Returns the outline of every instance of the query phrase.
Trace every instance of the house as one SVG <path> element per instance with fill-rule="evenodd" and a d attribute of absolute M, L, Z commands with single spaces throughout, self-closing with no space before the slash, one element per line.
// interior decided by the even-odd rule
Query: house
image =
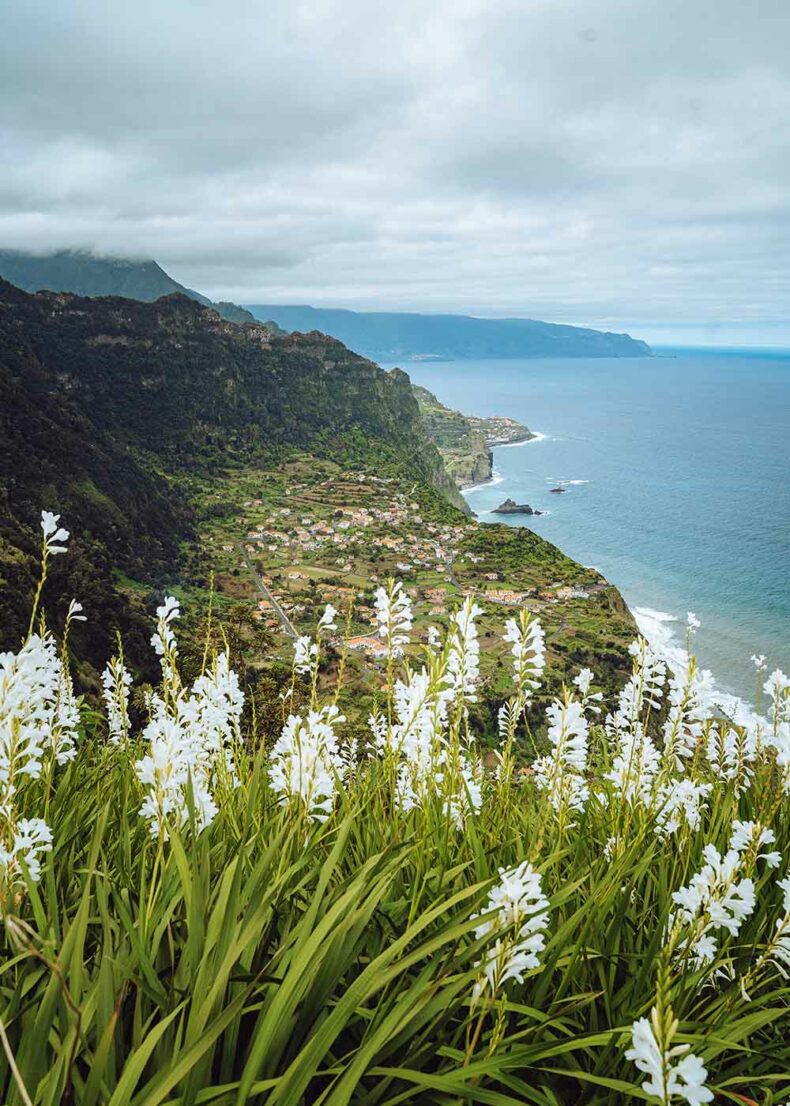
<path fill-rule="evenodd" d="M 368 635 L 359 635 L 347 640 L 346 645 L 350 650 L 359 651 L 373 657 L 386 657 L 388 652 L 387 647 L 382 641 L 375 637 Z"/>

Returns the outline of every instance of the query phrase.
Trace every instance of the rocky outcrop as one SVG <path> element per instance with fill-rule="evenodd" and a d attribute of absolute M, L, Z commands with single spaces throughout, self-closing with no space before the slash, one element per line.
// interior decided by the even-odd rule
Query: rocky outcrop
<path fill-rule="evenodd" d="M 440 452 L 446 469 L 459 488 L 464 489 L 490 480 L 493 472 L 493 446 L 528 441 L 536 436 L 527 427 L 513 419 L 502 416 L 484 417 L 464 415 L 445 406 L 427 389 L 414 384 L 413 389 L 426 432 Z"/>
<path fill-rule="evenodd" d="M 518 504 L 512 498 L 508 498 L 491 512 L 494 514 L 503 515 L 542 515 L 542 511 L 533 509 L 529 504 Z"/>

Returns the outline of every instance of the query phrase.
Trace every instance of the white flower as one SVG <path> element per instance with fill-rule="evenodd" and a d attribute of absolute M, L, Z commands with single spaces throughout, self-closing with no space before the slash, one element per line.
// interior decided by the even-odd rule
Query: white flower
<path fill-rule="evenodd" d="M 763 845 L 772 844 L 776 839 L 773 831 L 752 821 L 734 821 L 729 848 L 739 853 L 750 851 L 756 859 L 765 859 L 769 868 L 776 868 L 781 861 L 781 854 L 777 852 L 763 853 L 759 852 Z"/>
<path fill-rule="evenodd" d="M 52 850 L 52 832 L 48 825 L 40 818 L 21 818 L 16 822 L 10 847 L 5 847 L 0 839 L 0 870 L 6 883 L 12 886 L 23 883 L 23 878 L 20 861 L 26 865 L 30 880 L 38 883 L 41 873 L 41 855 Z"/>
<path fill-rule="evenodd" d="M 783 915 L 776 920 L 775 933 L 767 948 L 763 960 L 773 960 L 786 980 L 790 975 L 790 876 L 780 880 L 776 883 L 783 892 Z"/>
<path fill-rule="evenodd" d="M 404 591 L 401 582 L 390 579 L 386 588 L 380 587 L 376 590 L 374 604 L 379 636 L 386 641 L 393 657 L 402 656 L 404 646 L 408 644 L 413 621 L 411 602 L 408 596 Z"/>
<path fill-rule="evenodd" d="M 767 666 L 765 654 L 754 654 L 750 657 L 758 673 L 764 671 Z"/>
<path fill-rule="evenodd" d="M 9 800 L 8 791 L 12 793 L 18 776 L 36 777 L 40 776 L 45 747 L 55 748 L 57 725 L 65 736 L 71 717 L 60 713 L 63 670 L 54 638 L 48 633 L 43 636 L 33 634 L 17 654 L 0 652 L 0 809 Z"/>
<path fill-rule="evenodd" d="M 678 927 L 689 929 L 689 936 L 677 945 L 680 952 L 688 951 L 691 955 L 691 963 L 694 971 L 713 961 L 717 951 L 717 941 L 711 932 L 722 927 L 732 936 L 737 935 L 745 919 L 751 915 L 756 903 L 753 879 L 741 875 L 744 862 L 741 851 L 731 847 L 723 857 L 712 843 L 703 849 L 705 864 L 686 886 L 673 893 L 672 898 L 678 908 L 669 918 L 668 930 Z M 744 837 L 737 827 L 733 835 L 736 844 L 741 844 Z"/>
<path fill-rule="evenodd" d="M 669 682 L 669 711 L 663 730 L 666 761 L 674 760 L 677 768 L 682 767 L 682 761 L 693 756 L 703 730 L 703 722 L 709 718 L 713 708 L 713 677 L 709 671 L 698 669 L 695 658 L 688 655 L 684 666 L 679 666 L 671 675 Z"/>
<path fill-rule="evenodd" d="M 689 631 L 693 632 L 700 628 L 701 624 L 700 621 L 694 612 L 687 612 L 687 627 Z"/>
<path fill-rule="evenodd" d="M 566 810 L 583 810 L 589 796 L 589 788 L 584 775 L 587 763 L 588 726 L 581 703 L 567 696 L 564 701 L 555 700 L 546 711 L 549 724 L 547 736 L 553 750 L 549 754 L 534 761 L 532 766 L 538 788 L 547 791 L 549 800 L 555 811 Z"/>
<path fill-rule="evenodd" d="M 511 644 L 511 652 L 513 659 L 513 677 L 517 695 L 526 698 L 540 685 L 540 681 L 545 665 L 545 637 L 540 621 L 529 616 L 529 612 L 524 609 L 519 613 L 519 619 L 510 618 L 506 622 L 503 640 Z"/>
<path fill-rule="evenodd" d="M 318 629 L 319 633 L 323 630 L 337 630 L 337 626 L 335 621 L 338 611 L 331 604 L 327 604 L 318 622 Z"/>
<path fill-rule="evenodd" d="M 751 781 L 758 750 L 759 728 L 736 727 L 722 720 L 709 728 L 707 747 L 707 754 L 712 768 L 717 775 L 727 780 L 734 782 L 736 794 L 740 795 L 744 791 Z"/>
<path fill-rule="evenodd" d="M 578 673 L 573 682 L 583 696 L 586 695 L 592 683 L 593 678 L 593 673 L 591 669 L 585 667 Z"/>
<path fill-rule="evenodd" d="M 290 715 L 272 751 L 269 778 L 270 786 L 279 796 L 281 805 L 300 803 L 309 818 L 319 822 L 326 820 L 331 812 L 336 788 L 336 779 L 344 776 L 346 764 L 339 752 L 334 727 L 345 721 L 334 704 L 308 713 L 306 718 L 296 715 Z"/>
<path fill-rule="evenodd" d="M 656 817 L 656 831 L 664 837 L 677 832 L 684 823 L 693 831 L 699 829 L 702 812 L 707 809 L 706 800 L 712 791 L 713 785 L 709 783 L 697 783 L 687 778 L 673 780 L 660 789 L 658 797 L 659 808 Z"/>
<path fill-rule="evenodd" d="M 372 746 L 374 750 L 380 753 L 384 751 L 387 746 L 389 733 L 387 719 L 377 711 L 368 716 L 368 726 L 371 732 L 373 740 Z"/>
<path fill-rule="evenodd" d="M 582 698 L 582 705 L 584 709 L 596 714 L 600 713 L 600 708 L 597 704 L 603 700 L 603 692 L 590 692 L 594 678 L 594 674 L 590 669 L 585 667 L 577 675 L 573 681 L 574 685 L 578 688 Z"/>
<path fill-rule="evenodd" d="M 41 516 L 41 527 L 44 537 L 44 547 L 46 555 L 54 555 L 67 552 L 65 542 L 69 540 L 70 532 L 59 526 L 60 516 L 42 509 Z"/>
<path fill-rule="evenodd" d="M 462 831 L 467 817 L 478 814 L 482 807 L 483 765 L 479 760 L 464 758 L 461 765 L 459 785 L 457 793 L 449 796 L 445 803 L 445 812 L 450 818 L 458 831 Z"/>
<path fill-rule="evenodd" d="M 87 621 L 86 616 L 82 613 L 84 609 L 81 603 L 73 599 L 70 602 L 66 620 L 67 624 L 73 621 Z"/>
<path fill-rule="evenodd" d="M 296 672 L 300 674 L 305 675 L 310 673 L 314 662 L 318 656 L 319 651 L 318 646 L 309 635 L 304 635 L 297 638 L 294 643 L 294 660 L 293 665 Z"/>
<path fill-rule="evenodd" d="M 644 706 L 656 709 L 660 706 L 663 689 L 666 679 L 666 664 L 651 648 L 643 637 L 629 645 L 629 652 L 634 659 L 634 673 L 621 693 L 619 700 L 618 713 L 625 722 L 639 717 Z"/>
<path fill-rule="evenodd" d="M 397 680 L 392 694 L 396 720 L 390 728 L 385 739 L 392 754 L 400 760 L 396 798 L 401 809 L 407 811 L 421 805 L 429 795 L 436 792 L 443 781 L 443 766 L 447 753 L 445 732 L 447 724 L 448 695 L 439 688 L 439 679 L 424 668 L 419 672 L 408 672 L 405 681 Z"/>
<path fill-rule="evenodd" d="M 506 982 L 511 979 L 523 982 L 524 973 L 539 966 L 538 954 L 545 948 L 549 903 L 542 891 L 540 874 L 525 860 L 512 870 L 499 869 L 500 882 L 490 891 L 484 915 L 488 915 L 475 930 L 476 938 L 495 937 L 495 941 L 479 965 L 483 969 L 474 991 L 475 1000 L 488 989 L 492 998 L 497 996 Z"/>
<path fill-rule="evenodd" d="M 51 634 L 31 635 L 17 653 L 0 653 L 0 878 L 9 888 L 24 882 L 20 863 L 24 862 L 33 881 L 38 880 L 40 873 L 40 855 L 51 847 L 52 835 L 46 823 L 39 818 L 21 817 L 18 790 L 24 779 L 39 779 L 45 766 L 65 762 L 76 755 L 75 745 L 80 718 L 70 674 L 64 660 L 59 657 L 55 641 Z"/>
<path fill-rule="evenodd" d="M 522 705 L 517 696 L 500 705 L 497 712 L 497 726 L 500 737 L 505 740 L 514 734 L 522 713 Z"/>
<path fill-rule="evenodd" d="M 642 1084 L 643 1091 L 663 1104 L 670 1104 L 676 1096 L 683 1099 L 692 1106 L 712 1101 L 714 1094 L 705 1086 L 707 1072 L 701 1060 L 696 1055 L 688 1053 L 688 1045 L 672 1046 L 671 1041 L 674 1034 L 674 1021 L 668 1042 L 659 1043 L 661 1029 L 658 1013 L 654 1007 L 650 1020 L 642 1017 L 632 1024 L 632 1046 L 625 1054 L 647 1078 Z"/>
<path fill-rule="evenodd" d="M 445 682 L 450 698 L 455 702 L 463 701 L 467 703 L 477 701 L 476 689 L 479 678 L 479 642 L 475 619 L 484 612 L 469 595 L 460 609 L 451 616 L 449 632 L 450 643 L 445 678 Z"/>
<path fill-rule="evenodd" d="M 772 717 L 774 732 L 776 733 L 781 723 L 790 721 L 790 680 L 784 672 L 777 668 L 770 675 L 763 684 L 763 691 L 772 699 Z"/>
<path fill-rule="evenodd" d="M 784 892 L 783 907 L 786 912 L 790 912 L 790 875 L 782 880 L 777 880 L 777 885 Z"/>
<path fill-rule="evenodd" d="M 79 707 L 74 691 L 72 679 L 65 660 L 63 656 L 59 661 L 59 673 L 54 716 L 51 731 L 51 739 L 52 749 L 57 763 L 62 765 L 76 757 L 76 741 L 80 719 Z"/>
<path fill-rule="evenodd" d="M 130 725 L 128 713 L 129 691 L 132 681 L 131 675 L 125 667 L 120 657 L 115 657 L 108 664 L 102 674 L 103 698 L 106 706 L 110 741 L 114 744 L 125 743 L 128 738 Z"/>
<path fill-rule="evenodd" d="M 156 609 L 157 627 L 151 639 L 151 644 L 161 659 L 163 676 L 166 682 L 173 680 L 176 676 L 175 661 L 178 652 L 176 639 L 172 626 L 173 622 L 180 617 L 180 608 L 178 600 L 172 596 L 166 596 L 162 605 Z"/>
<path fill-rule="evenodd" d="M 191 787 L 196 827 L 199 832 L 214 819 L 218 809 L 213 790 L 220 784 L 234 786 L 238 783 L 232 756 L 232 747 L 240 739 L 239 724 L 244 701 L 235 672 L 230 668 L 228 656 L 225 652 L 217 658 L 213 669 L 198 678 L 189 692 L 181 690 L 172 702 L 166 702 L 154 694 L 150 699 L 151 718 L 143 733 L 149 752 L 134 765 L 138 778 L 148 791 L 139 813 L 148 821 L 152 834 L 167 837 L 170 824 L 183 825 L 189 817 L 188 792 Z"/>
<path fill-rule="evenodd" d="M 618 750 L 614 758 L 612 770 L 606 774 L 606 778 L 612 781 L 623 800 L 632 804 L 640 802 L 649 807 L 653 803 L 656 779 L 660 765 L 660 756 L 650 735 L 645 732 L 639 720 L 633 722 L 631 728 L 620 730 L 619 735 Z"/>

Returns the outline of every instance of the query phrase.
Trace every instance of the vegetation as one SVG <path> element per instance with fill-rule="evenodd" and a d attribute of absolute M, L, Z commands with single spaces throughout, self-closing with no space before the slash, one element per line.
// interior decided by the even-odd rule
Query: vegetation
<path fill-rule="evenodd" d="M 530 530 L 479 524 L 460 514 L 423 484 L 404 483 L 395 465 L 388 467 L 381 456 L 367 455 L 368 468 L 355 467 L 302 451 L 268 470 L 253 465 L 188 479 L 188 495 L 195 504 L 201 541 L 201 559 L 188 567 L 188 577 L 207 586 L 212 576 L 217 599 L 246 609 L 246 628 L 240 627 L 240 649 L 249 672 L 264 674 L 290 657 L 291 643 L 261 584 L 273 594 L 298 632 L 308 632 L 326 603 L 350 610 L 350 618 L 332 649 L 334 658 L 345 637 L 357 643 L 346 665 L 344 711 L 351 722 L 364 724 L 385 674 L 380 660 L 370 659 L 375 590 L 389 575 L 400 578 L 414 608 L 415 656 L 431 625 L 446 629 L 454 608 L 470 595 L 480 607 L 481 679 L 474 716 L 485 731 L 495 730 L 497 709 L 508 687 L 509 655 L 500 633 L 502 619 L 522 606 L 541 617 L 547 636 L 547 662 L 543 690 L 532 707 L 535 722 L 569 673 L 594 663 L 602 686 L 613 692 L 627 675 L 630 663 L 627 650 L 636 628 L 618 593 L 593 570 L 580 566 Z M 187 609 L 194 611 L 193 587 L 179 593 Z M 267 649 L 260 648 L 261 628 L 271 634 Z"/>
<path fill-rule="evenodd" d="M 397 574 L 411 592 L 421 633 L 430 619 L 444 627 L 451 606 L 469 592 L 485 610 L 482 632 L 484 683 L 479 710 L 493 719 L 506 673 L 505 653 L 494 630 L 506 600 L 529 603 L 545 622 L 550 647 L 547 686 L 552 695 L 571 666 L 595 663 L 606 686 L 624 673 L 633 623 L 615 589 L 529 531 L 475 525 L 428 435 L 407 375 L 387 372 L 323 335 L 277 337 L 265 326 L 236 327 L 180 295 L 147 303 L 22 292 L 0 282 L 0 435 L 0 648 L 16 648 L 26 628 L 36 577 L 36 519 L 41 504 L 70 518 L 76 534 L 70 557 L 54 561 L 45 597 L 53 626 L 62 629 L 70 595 L 79 595 L 91 618 L 72 627 L 79 688 L 99 693 L 99 674 L 121 630 L 129 667 L 145 682 L 157 677 L 148 644 L 150 616 L 165 590 L 179 594 L 188 618 L 187 636 L 206 614 L 214 574 L 216 604 L 234 625 L 235 659 L 269 688 L 289 644 L 278 627 L 259 622 L 261 595 L 240 550 L 292 610 L 292 620 L 300 632 L 317 617 L 322 602 L 354 599 L 355 634 L 367 634 L 373 578 Z M 296 509 L 316 524 L 334 526 L 338 548 L 306 549 L 298 537 Z M 356 653 L 348 668 L 358 690 L 374 691 L 378 673 Z M 352 520 L 359 507 L 385 513 L 365 526 Z M 292 518 L 273 524 L 273 514 L 291 506 Z M 262 541 L 268 531 L 279 530 L 281 538 Z M 369 709 L 363 696 L 356 714 Z"/>
<path fill-rule="evenodd" d="M 251 711 L 215 617 L 207 629 L 202 658 L 179 657 L 177 600 L 160 605 L 152 644 L 162 670 L 158 688 L 138 694 L 119 652 L 103 674 L 103 713 L 81 710 L 70 677 L 71 630 L 84 615 L 72 602 L 60 648 L 45 627 L 39 606 L 47 573 L 69 540 L 56 515 L 43 513 L 44 569 L 24 643 L 0 659 L 0 1081 L 7 1104 L 222 1104 L 541 1104 L 729 1101 L 770 1106 L 790 1094 L 788 803 L 790 752 L 790 680 L 754 658 L 766 712 L 734 724 L 719 716 L 692 655 L 672 674 L 642 641 L 633 645 L 633 674 L 614 698 L 605 699 L 589 669 L 579 671 L 550 705 L 543 737 L 527 729 L 525 709 L 544 678 L 545 648 L 542 627 L 524 609 L 503 620 L 512 678 L 499 715 L 497 756 L 486 766 L 471 719 L 480 682 L 480 612 L 472 596 L 459 603 L 443 634 L 433 634 L 413 653 L 414 610 L 400 582 L 384 582 L 374 595 L 375 622 L 386 653 L 386 679 L 364 741 L 350 741 L 339 705 L 347 657 L 326 681 L 327 645 L 342 618 L 332 606 L 294 645 L 289 677 L 266 714 Z"/>
<path fill-rule="evenodd" d="M 329 339 L 276 338 L 263 326 L 236 327 L 180 295 L 149 304 L 119 299 L 91 300 L 52 294 L 29 295 L 0 281 L 0 437 L 0 646 L 19 641 L 35 579 L 36 517 L 41 504 L 69 515 L 79 536 L 69 565 L 57 567 L 52 580 L 54 620 L 61 626 L 66 607 L 56 607 L 61 595 L 80 594 L 94 618 L 89 626 L 75 630 L 81 657 L 101 667 L 118 628 L 124 631 L 132 664 L 144 668 L 148 663 L 142 605 L 113 584 L 117 571 L 157 592 L 184 580 L 184 564 L 200 550 L 193 505 L 184 493 L 183 477 L 263 460 L 269 466 L 300 446 L 348 462 L 380 456 L 382 466 L 400 470 L 402 479 L 429 485 L 459 506 L 461 499 L 424 434 L 405 373 L 388 374 Z"/>

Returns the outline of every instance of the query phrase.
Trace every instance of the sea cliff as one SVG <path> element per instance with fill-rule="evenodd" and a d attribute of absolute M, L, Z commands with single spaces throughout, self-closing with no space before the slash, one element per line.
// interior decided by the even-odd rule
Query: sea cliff
<path fill-rule="evenodd" d="M 493 446 L 515 444 L 533 439 L 536 435 L 522 423 L 505 416 L 482 417 L 465 415 L 442 404 L 432 392 L 420 386 L 413 385 L 425 431 L 436 446 L 444 462 L 445 468 L 460 489 L 468 488 L 490 480 L 493 472 Z"/>

